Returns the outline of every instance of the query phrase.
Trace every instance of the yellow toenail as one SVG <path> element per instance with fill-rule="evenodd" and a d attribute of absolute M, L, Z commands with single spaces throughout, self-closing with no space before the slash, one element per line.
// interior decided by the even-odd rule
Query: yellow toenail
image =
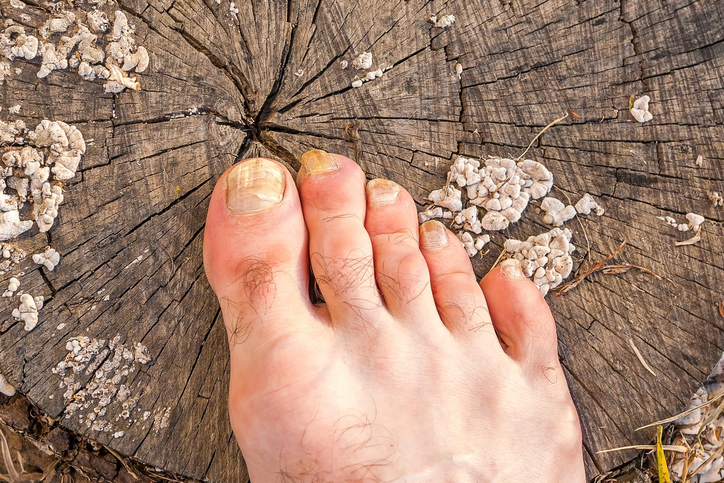
<path fill-rule="evenodd" d="M 284 169 L 275 163 L 269 160 L 259 158 L 241 162 L 229 172 L 226 182 L 226 191 L 227 207 L 230 213 L 235 215 L 252 214 L 267 211 L 278 205 L 282 200 L 285 188 L 286 178 Z"/>
<path fill-rule="evenodd" d="M 309 175 L 333 171 L 339 169 L 340 167 L 328 153 L 322 150 L 314 149 L 303 154 L 301 158 L 301 162 L 307 174 Z"/>
<path fill-rule="evenodd" d="M 447 232 L 443 224 L 435 220 L 431 220 L 420 225 L 420 243 L 423 248 L 429 251 L 433 251 L 441 249 L 448 245 L 448 237 Z"/>
<path fill-rule="evenodd" d="M 367 195 L 370 206 L 380 206 L 392 204 L 396 201 L 400 188 L 397 184 L 391 181 L 383 179 L 375 179 L 368 182 L 367 187 Z"/>
<path fill-rule="evenodd" d="M 511 280 L 516 279 L 524 278 L 521 267 L 521 264 L 519 260 L 513 258 L 509 258 L 504 260 L 500 264 L 500 273 L 503 277 Z"/>

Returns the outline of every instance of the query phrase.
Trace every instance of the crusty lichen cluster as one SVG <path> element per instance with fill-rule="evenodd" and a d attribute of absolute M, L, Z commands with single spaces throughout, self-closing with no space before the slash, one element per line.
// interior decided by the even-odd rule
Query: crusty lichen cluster
<path fill-rule="evenodd" d="M 451 164 L 445 187 L 431 192 L 427 198 L 433 203 L 424 211 L 418 214 L 420 223 L 437 218 L 446 222 L 457 234 L 470 257 L 477 255 L 491 239 L 490 233 L 507 229 L 510 225 L 519 221 L 532 200 L 543 199 L 540 205 L 543 223 L 558 227 L 577 215 L 594 213 L 600 217 L 605 211 L 591 195 L 585 193 L 575 205 L 565 204 L 561 201 L 548 195 L 554 185 L 552 173 L 541 163 L 530 159 L 515 160 L 510 158 L 490 157 L 483 161 L 460 157 Z M 504 242 L 506 252 L 522 262 L 524 274 L 532 279 L 544 295 L 570 275 L 574 263 L 570 255 L 575 249 L 571 242 L 572 232 L 568 229 L 555 228 L 550 231 L 521 241 L 510 239 Z"/>
<path fill-rule="evenodd" d="M 132 390 L 126 383 L 128 379 L 138 368 L 137 363 L 145 366 L 151 359 L 146 347 L 140 343 L 133 344 L 126 346 L 120 343 L 120 335 L 109 341 L 81 336 L 68 339 L 66 345 L 67 354 L 64 360 L 57 364 L 51 371 L 61 377 L 60 388 L 66 388 L 64 395 L 67 405 L 64 418 L 70 418 L 78 412 L 78 419 L 93 431 L 112 432 L 119 424 L 126 429 L 136 422 L 131 416 L 131 412 L 138 403 L 139 395 L 132 395 Z M 121 411 L 114 421 L 106 419 L 107 407 L 115 400 L 121 403 Z M 85 379 L 87 375 L 92 375 L 91 380 L 84 385 L 81 380 Z M 115 431 L 114 437 L 124 436 L 124 431 Z"/>
<path fill-rule="evenodd" d="M 10 61 L 20 60 L 29 61 L 40 58 L 41 62 L 36 75 L 41 79 L 50 75 L 53 71 L 70 69 L 74 70 L 85 80 L 92 81 L 98 79 L 106 81 L 104 85 L 106 92 L 118 93 L 127 88 L 136 90 L 140 89 L 140 83 L 133 77 L 129 77 L 128 72 L 142 73 L 147 69 L 150 59 L 145 47 L 136 45 L 133 36 L 134 28 L 120 9 L 113 14 L 113 25 L 105 12 L 95 9 L 87 13 L 79 9 L 57 10 L 37 31 L 16 23 L 11 19 L 5 19 L 2 24 L 3 30 L 0 34 L 0 54 Z M 3 61 L 0 67 L 0 84 L 11 74 L 9 63 Z M 25 8 L 20 1 L 16 8 Z"/>
<path fill-rule="evenodd" d="M 0 122 L 0 242 L 15 241 L 18 237 L 36 226 L 39 232 L 48 232 L 54 224 L 64 199 L 62 183 L 74 177 L 87 147 L 82 134 L 77 128 L 60 121 L 43 120 L 33 129 L 27 129 L 24 121 L 16 120 L 11 122 Z M 19 296 L 19 304 L 12 312 L 14 319 L 24 322 L 25 331 L 32 331 L 38 323 L 38 315 L 45 298 L 17 291 L 20 283 L 17 277 L 12 277 L 2 296 L 9 297 Z M 10 243 L 4 243 L 2 247 L 2 258 L 0 262 L 0 272 L 4 273 L 27 257 L 26 251 Z M 60 254 L 49 246 L 44 251 L 33 255 L 33 261 L 52 271 L 60 261 Z"/>

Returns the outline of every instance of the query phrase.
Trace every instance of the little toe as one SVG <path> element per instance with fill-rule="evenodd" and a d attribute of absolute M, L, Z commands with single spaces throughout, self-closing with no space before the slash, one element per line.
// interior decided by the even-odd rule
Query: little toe
<path fill-rule="evenodd" d="M 478 285 L 470 260 L 461 242 L 440 222 L 433 220 L 420 224 L 420 247 L 427 263 L 430 274 L 432 291 L 437 308 L 443 322 L 452 333 L 462 336 L 482 340 L 494 350 L 501 351 L 489 314 L 485 296 Z"/>
<path fill-rule="evenodd" d="M 301 328 L 297 325 L 310 322 L 308 317 L 289 317 L 289 313 L 312 312 L 313 308 L 308 297 L 307 235 L 299 199 L 291 175 L 281 164 L 265 158 L 254 158 L 240 162 L 223 174 L 213 192 L 207 217 L 204 236 L 204 267 L 209 281 L 219 300 L 232 348 L 259 334 L 267 340 Z"/>
<path fill-rule="evenodd" d="M 418 327 L 421 321 L 431 320 L 428 314 L 435 313 L 436 309 L 430 285 L 430 278 L 426 261 L 420 250 L 417 212 L 414 201 L 408 192 L 392 181 L 381 179 L 374 179 L 367 184 L 367 211 L 365 226 L 371 240 L 373 249 L 376 280 L 388 310 L 398 320 L 408 322 Z M 440 330 L 445 328 L 438 321 L 435 326 L 427 329 Z"/>
<path fill-rule="evenodd" d="M 375 282 L 371 240 L 364 226 L 366 211 L 365 177 L 358 165 L 348 158 L 314 149 L 302 155 L 302 167 L 297 178 L 304 217 L 309 233 L 309 256 L 316 281 L 325 300 L 332 321 L 351 321 L 353 316 L 366 319 L 378 319 L 379 311 L 385 310 Z"/>
<path fill-rule="evenodd" d="M 562 378 L 557 353 L 557 343 L 555 323 L 549 308 L 543 296 L 535 285 L 522 274 L 519 260 L 507 259 L 486 275 L 480 283 L 486 298 L 491 317 L 496 330 L 505 346 L 506 353 L 538 375 L 544 375 L 548 380 Z"/>

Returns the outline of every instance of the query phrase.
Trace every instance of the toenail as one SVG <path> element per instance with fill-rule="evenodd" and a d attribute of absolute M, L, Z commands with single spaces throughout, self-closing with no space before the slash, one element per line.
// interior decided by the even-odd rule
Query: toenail
<path fill-rule="evenodd" d="M 368 200 L 371 206 L 380 206 L 392 204 L 396 201 L 399 191 L 399 185 L 391 181 L 383 179 L 375 179 L 368 182 L 367 186 Z"/>
<path fill-rule="evenodd" d="M 283 168 L 269 160 L 258 158 L 242 162 L 234 167 L 228 175 L 226 182 L 226 190 L 227 208 L 231 214 L 236 215 L 252 214 L 267 211 L 278 205 L 282 200 L 285 188 L 286 178 Z"/>
<path fill-rule="evenodd" d="M 314 149 L 303 154 L 301 158 L 301 162 L 307 174 L 309 175 L 333 171 L 339 169 L 340 167 L 328 153 L 322 150 Z"/>
<path fill-rule="evenodd" d="M 429 251 L 433 251 L 441 249 L 448 244 L 448 237 L 447 232 L 443 224 L 435 220 L 431 220 L 420 225 L 420 243 L 423 248 Z"/>
<path fill-rule="evenodd" d="M 513 280 L 515 279 L 524 278 L 522 270 L 520 261 L 513 258 L 503 260 L 500 264 L 500 274 L 505 278 Z"/>

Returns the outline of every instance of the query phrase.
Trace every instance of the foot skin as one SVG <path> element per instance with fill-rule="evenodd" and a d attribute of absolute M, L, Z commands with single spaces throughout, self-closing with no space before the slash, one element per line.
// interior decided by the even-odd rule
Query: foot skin
<path fill-rule="evenodd" d="M 433 220 L 418 227 L 415 204 L 407 191 L 387 180 L 372 180 L 366 185 L 362 170 L 350 159 L 316 150 L 305 153 L 296 183 L 281 163 L 261 158 L 246 160 L 227 170 L 216 186 L 210 204 L 204 240 L 204 263 L 208 279 L 219 300 L 229 338 L 231 358 L 229 409 L 232 426 L 254 483 L 289 481 L 310 482 L 584 482 L 580 426 L 557 355 L 555 324 L 546 302 L 514 261 L 504 262 L 478 284 L 462 244 L 441 224 Z M 310 264 L 326 304 L 313 306 L 308 295 Z"/>

